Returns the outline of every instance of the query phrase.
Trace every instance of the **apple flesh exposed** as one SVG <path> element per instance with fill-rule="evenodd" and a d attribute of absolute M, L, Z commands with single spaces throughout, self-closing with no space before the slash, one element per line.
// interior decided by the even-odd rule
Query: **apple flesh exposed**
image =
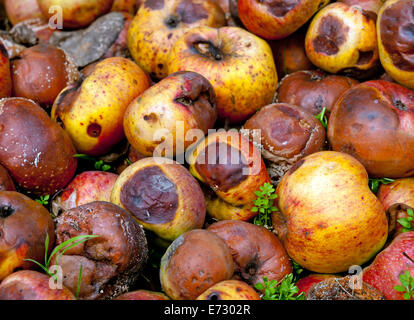
<path fill-rule="evenodd" d="M 368 187 L 368 175 L 363 166 L 354 158 L 346 154 L 332 151 L 323 151 L 307 156 L 295 164 L 282 179 L 277 188 L 279 212 L 274 212 L 272 216 L 273 225 L 278 235 L 291 258 L 304 268 L 317 273 L 335 273 L 347 271 L 350 266 L 363 264 L 375 255 L 385 244 L 388 232 L 388 221 L 382 205 Z"/>

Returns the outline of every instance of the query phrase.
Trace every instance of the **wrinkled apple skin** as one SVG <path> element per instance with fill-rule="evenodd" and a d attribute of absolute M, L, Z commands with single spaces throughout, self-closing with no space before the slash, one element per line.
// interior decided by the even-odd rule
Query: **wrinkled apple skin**
<path fill-rule="evenodd" d="M 325 280 L 329 278 L 336 278 L 337 276 L 330 274 L 311 274 L 307 276 L 303 278 L 302 278 L 296 282 L 296 286 L 297 286 L 299 290 L 298 293 L 299 295 L 302 291 L 306 294 L 313 285 Z"/>
<path fill-rule="evenodd" d="M 202 227 L 205 219 L 206 209 L 202 191 L 199 185 L 184 166 L 166 159 L 149 157 L 138 161 L 126 168 L 120 175 L 115 183 L 111 196 L 111 202 L 125 209 L 145 228 L 152 231 L 164 240 L 172 241 L 185 232 Z M 143 199 L 139 202 L 135 199 Z"/>
<path fill-rule="evenodd" d="M 328 128 L 328 138 L 333 150 L 350 154 L 362 163 L 371 177 L 403 178 L 414 175 L 414 135 L 414 92 L 400 85 L 381 80 L 373 80 L 352 87 L 340 97 L 334 107 L 330 116 Z"/>
<path fill-rule="evenodd" d="M 219 220 L 228 220 L 230 219 L 247 221 L 257 215 L 257 212 L 252 212 L 251 209 L 256 198 L 254 191 L 258 190 L 266 182 L 270 182 L 270 178 L 267 171 L 259 150 L 245 137 L 239 133 L 234 131 L 222 132 L 220 131 L 209 135 L 198 144 L 190 156 L 188 161 L 190 165 L 190 173 L 200 181 L 209 186 L 217 196 L 206 196 L 207 208 L 207 212 L 213 217 Z"/>
<path fill-rule="evenodd" d="M 77 166 L 77 159 L 73 157 L 76 152 L 71 140 L 64 130 L 50 119 L 49 115 L 38 105 L 33 101 L 22 98 L 8 98 L 0 100 L 0 125 L 2 129 L 0 137 L 0 162 L 9 172 L 16 184 L 28 192 L 42 195 L 47 194 L 52 195 L 66 186 L 75 174 Z"/>
<path fill-rule="evenodd" d="M 231 123 L 239 123 L 247 119 L 262 107 L 272 102 L 278 79 L 272 52 L 267 42 L 249 32 L 237 27 L 223 27 L 218 29 L 207 27 L 198 27 L 190 30 L 175 43 L 171 52 L 168 65 L 169 73 L 180 71 L 194 71 L 206 77 L 212 84 L 217 97 L 218 116 L 222 119 L 227 119 Z"/>
<path fill-rule="evenodd" d="M 298 29 L 304 24 L 322 7 L 329 3 L 329 0 L 298 0 L 292 1 L 284 0 L 280 1 L 268 0 L 263 1 L 251 0 L 238 0 L 238 6 L 239 16 L 245 27 L 251 32 L 263 38 L 271 40 L 279 39 L 287 37 Z"/>
<path fill-rule="evenodd" d="M 45 274 L 34 271 L 26 270 L 22 270 L 12 274 L 2 281 L 0 285 L 0 300 L 76 300 L 75 296 L 65 287 L 61 289 L 51 289 L 49 285 L 51 278 Z"/>
<path fill-rule="evenodd" d="M 0 99 L 3 98 L 10 97 L 12 92 L 12 83 L 10 69 L 10 65 L 9 56 L 7 50 L 1 41 L 0 42 Z"/>
<path fill-rule="evenodd" d="M 170 245 L 161 260 L 160 275 L 160 279 L 162 287 L 165 293 L 174 300 L 194 300 L 209 288 L 215 284 L 225 280 L 230 280 L 233 275 L 234 269 L 233 259 L 230 250 L 224 241 L 213 233 L 206 230 L 193 230 L 183 234 Z"/>
<path fill-rule="evenodd" d="M 364 11 L 370 14 L 374 14 L 377 15 L 380 9 L 385 2 L 385 0 L 340 0 L 337 2 L 342 2 L 350 6 L 357 6 L 361 7 Z"/>
<path fill-rule="evenodd" d="M 401 234 L 394 239 L 391 244 L 376 256 L 374 261 L 368 267 L 363 270 L 363 281 L 371 285 L 383 293 L 387 300 L 403 300 L 403 293 L 399 292 L 394 289 L 394 286 L 401 285 L 399 277 L 402 274 L 407 270 L 409 270 L 412 278 L 414 275 L 414 263 L 412 260 L 414 256 L 414 232 L 411 231 Z M 408 258 L 403 254 L 404 252 L 410 258 Z"/>
<path fill-rule="evenodd" d="M 195 300 L 260 300 L 260 296 L 252 287 L 248 285 L 244 282 L 237 280 L 227 280 L 218 283 L 208 289 Z"/>
<path fill-rule="evenodd" d="M 20 22 L 30 19 L 35 19 L 40 18 L 45 21 L 45 17 L 42 13 L 38 4 L 38 0 L 5 0 L 4 3 L 7 15 L 12 25 L 16 25 Z"/>
<path fill-rule="evenodd" d="M 132 56 L 139 66 L 154 78 L 162 79 L 172 72 L 168 68 L 168 60 L 172 46 L 184 33 L 192 28 L 200 26 L 209 26 L 213 28 L 217 28 L 226 25 L 226 21 L 224 13 L 219 5 L 213 0 L 173 0 L 167 1 L 161 0 L 146 0 L 140 8 L 130 27 L 128 35 L 128 45 Z"/>
<path fill-rule="evenodd" d="M 308 29 L 305 40 L 305 49 L 308 57 L 314 65 L 326 71 L 334 74 L 341 72 L 352 75 L 362 77 L 367 77 L 371 71 L 378 67 L 379 61 L 375 20 L 371 17 L 365 14 L 355 7 L 351 7 L 343 3 L 337 2 L 329 5 L 317 13 L 313 19 Z"/>
<path fill-rule="evenodd" d="M 62 20 L 64 28 L 75 29 L 83 28 L 88 26 L 100 16 L 110 11 L 113 4 L 114 0 L 37 0 L 40 8 L 42 12 L 48 19 L 52 17 L 56 14 L 56 10 L 49 10 L 53 6 L 59 6 L 62 11 Z"/>
<path fill-rule="evenodd" d="M 49 234 L 49 252 L 54 243 L 55 235 L 55 228 L 51 217 L 48 211 L 41 205 L 24 195 L 13 191 L 0 191 L 0 198 L 0 280 L 12 273 L 16 268 L 25 269 L 32 269 L 38 267 L 33 263 L 23 259 L 31 259 L 40 262 L 44 261 L 46 235 Z"/>
<path fill-rule="evenodd" d="M 54 121 L 62 123 L 65 130 L 70 136 L 78 152 L 94 156 L 103 155 L 110 151 L 113 146 L 124 138 L 123 121 L 125 110 L 132 101 L 150 86 L 148 78 L 144 72 L 133 62 L 125 58 L 119 57 L 112 57 L 104 60 L 97 64 L 90 75 L 82 82 L 64 89 L 57 98 L 52 109 L 51 116 Z"/>
<path fill-rule="evenodd" d="M 115 298 L 114 300 L 170 300 L 170 298 L 164 294 L 160 292 L 155 292 L 144 290 L 136 290 L 138 291 L 134 291 L 126 293 L 125 293 Z"/>
<path fill-rule="evenodd" d="M 368 176 L 363 166 L 354 158 L 346 154 L 332 151 L 323 151 L 306 157 L 295 164 L 282 179 L 277 188 L 279 212 L 273 213 L 272 217 L 273 225 L 290 257 L 300 265 L 311 271 L 319 273 L 336 273 L 346 271 L 350 266 L 363 264 L 375 255 L 383 246 L 387 238 L 388 228 L 387 218 L 382 205 L 368 187 Z"/>
<path fill-rule="evenodd" d="M 75 207 L 96 201 L 105 201 L 110 202 L 110 198 L 112 190 L 118 175 L 109 172 L 97 171 L 86 171 L 77 175 L 56 199 L 52 202 L 52 207 L 56 207 L 56 209 L 65 211 Z"/>
<path fill-rule="evenodd" d="M 414 21 L 414 16 L 412 12 L 412 1 L 408 0 L 388 0 L 381 8 L 379 12 L 377 21 L 378 43 L 381 64 L 389 75 L 401 84 L 414 90 L 414 56 L 413 52 L 414 40 L 412 29 Z"/>
<path fill-rule="evenodd" d="M 214 223 L 207 228 L 208 231 L 212 232 L 224 240 L 231 251 L 234 260 L 235 270 L 235 274 L 234 278 L 245 281 L 249 285 L 253 286 L 257 283 L 263 283 L 263 277 L 267 277 L 270 281 L 275 280 L 279 282 L 286 276 L 292 272 L 292 265 L 288 256 L 283 246 L 274 233 L 261 226 L 257 226 L 248 222 L 227 220 Z"/>
<path fill-rule="evenodd" d="M 393 182 L 389 184 L 381 184 L 378 191 L 377 196 L 383 205 L 389 216 L 389 220 L 390 232 L 394 238 L 399 234 L 402 233 L 403 227 L 397 220 L 399 219 L 408 218 L 407 209 L 414 209 L 414 178 L 405 178 L 403 179 L 398 179 Z"/>
<path fill-rule="evenodd" d="M 21 97 L 33 100 L 43 106 L 51 106 L 61 91 L 66 87 L 79 80 L 80 75 L 75 64 L 69 56 L 62 50 L 51 45 L 45 44 L 41 44 L 23 50 L 11 64 L 11 72 L 13 84 L 13 97 Z"/>
<path fill-rule="evenodd" d="M 155 156 L 154 151 L 161 144 L 174 155 L 182 153 L 193 143 L 193 139 L 188 139 L 188 131 L 200 129 L 205 135 L 214 126 L 217 116 L 216 96 L 213 88 L 209 81 L 199 74 L 192 72 L 177 72 L 165 78 L 147 90 L 130 104 L 125 113 L 124 120 L 124 128 L 126 136 L 132 147 L 145 156 Z M 172 136 L 172 141 L 163 141 L 156 138 L 156 133 L 166 129 Z M 159 151 L 156 156 L 166 156 Z M 178 146 L 183 150 L 177 150 Z"/>

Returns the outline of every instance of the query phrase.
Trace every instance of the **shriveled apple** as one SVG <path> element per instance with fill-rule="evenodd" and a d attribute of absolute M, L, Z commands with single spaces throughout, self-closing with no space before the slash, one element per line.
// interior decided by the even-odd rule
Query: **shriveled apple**
<path fill-rule="evenodd" d="M 31 19 L 35 19 L 39 18 L 43 20 L 47 20 L 41 11 L 37 0 L 5 0 L 4 3 L 7 15 L 12 25 L 16 25 L 20 22 Z"/>
<path fill-rule="evenodd" d="M 127 139 L 138 152 L 146 156 L 171 156 L 184 153 L 187 148 L 194 142 L 193 137 L 189 137 L 189 130 L 199 130 L 205 134 L 212 129 L 217 118 L 216 96 L 212 86 L 209 81 L 199 74 L 192 72 L 177 72 L 165 78 L 147 90 L 130 104 L 125 113 L 124 120 L 124 128 Z M 168 140 L 156 134 L 162 132 L 172 137 Z"/>
<path fill-rule="evenodd" d="M 398 82 L 403 85 L 408 87 L 414 90 L 414 55 L 413 51 L 414 43 L 413 26 L 414 22 L 413 5 L 411 0 L 390 0 L 384 4 L 379 12 L 377 21 L 378 43 L 380 58 L 382 65 L 388 74 Z"/>
<path fill-rule="evenodd" d="M 206 211 L 205 203 L 201 189 L 197 182 L 182 165 L 164 158 L 154 158 L 150 157 L 135 162 L 122 172 L 114 185 L 110 201 L 125 209 L 141 224 L 147 229 L 152 231 L 161 238 L 170 241 L 175 239 L 182 234 L 193 229 L 201 228 L 204 223 Z"/>
<path fill-rule="evenodd" d="M 260 300 L 259 294 L 250 286 L 244 282 L 237 280 L 225 280 L 214 285 L 208 289 L 195 300 L 209 300 L 213 301 L 218 300 Z"/>
<path fill-rule="evenodd" d="M 266 39 L 279 39 L 287 37 L 298 29 L 303 25 L 321 8 L 328 4 L 330 0 L 281 0 L 277 1 L 271 0 L 265 0 L 261 1 L 253 0 L 238 0 L 238 6 L 239 16 L 245 27 L 251 32 Z"/>
<path fill-rule="evenodd" d="M 360 9 L 340 2 L 336 2 L 329 5 L 320 11 L 313 19 L 308 29 L 305 41 L 306 54 L 313 64 L 326 71 L 332 73 L 338 73 L 340 72 L 357 77 L 366 78 L 376 71 L 379 65 L 379 59 L 375 19 L 366 14 Z"/>
<path fill-rule="evenodd" d="M 353 156 L 363 164 L 371 177 L 403 178 L 414 175 L 414 124 L 414 92 L 400 85 L 381 80 L 373 80 L 352 87 L 342 95 L 335 105 L 330 116 L 328 128 L 328 139 L 334 151 L 344 152 Z"/>
<path fill-rule="evenodd" d="M 172 73 L 168 68 L 168 60 L 172 46 L 184 33 L 192 28 L 200 26 L 208 26 L 216 28 L 226 25 L 226 19 L 223 11 L 215 0 L 171 0 L 167 1 L 161 0 L 148 0 L 143 3 L 133 21 L 129 30 L 128 37 L 128 43 L 130 51 L 134 59 L 143 70 L 149 73 L 152 77 L 161 79 Z"/>
<path fill-rule="evenodd" d="M 231 123 L 239 123 L 248 118 L 262 107 L 272 102 L 278 79 L 272 52 L 267 42 L 252 34 L 238 27 L 225 27 L 216 29 L 209 27 L 198 27 L 190 30 L 175 43 L 169 56 L 168 65 L 169 73 L 180 71 L 194 71 L 206 77 L 212 84 L 217 97 L 218 116 L 222 119 L 226 119 Z"/>
<path fill-rule="evenodd" d="M 74 175 L 77 167 L 77 160 L 73 157 L 76 152 L 71 140 L 64 130 L 50 119 L 49 115 L 38 105 L 32 101 L 22 98 L 7 98 L 0 101 L 0 126 L 2 130 L 0 137 L 0 162 L 8 171 L 16 183 L 24 190 L 36 194 L 47 194 L 51 195 L 63 188 L 68 184 Z"/>
<path fill-rule="evenodd" d="M 230 280 L 233 275 L 234 270 L 233 259 L 230 250 L 224 241 L 213 233 L 206 230 L 193 230 L 183 234 L 175 240 L 168 248 L 161 261 L 160 274 L 160 279 L 162 287 L 166 294 L 174 300 L 194 300 L 209 288 L 215 284 L 225 280 Z"/>
<path fill-rule="evenodd" d="M 331 274 L 322 274 L 314 273 L 298 280 L 295 285 L 299 288 L 298 294 L 299 294 L 303 292 L 306 295 L 311 287 L 314 285 L 323 281 L 330 278 L 337 278 L 339 277 Z"/>
<path fill-rule="evenodd" d="M 321 273 L 336 273 L 346 271 L 351 265 L 360 265 L 366 262 L 371 258 L 384 246 L 388 232 L 388 223 L 383 206 L 368 187 L 368 175 L 363 166 L 354 158 L 346 154 L 332 151 L 323 151 L 308 156 L 296 163 L 282 179 L 277 189 L 279 211 L 272 214 L 273 225 L 284 245 L 290 257 L 299 264 L 310 271 Z"/>
<path fill-rule="evenodd" d="M 61 92 L 54 103 L 51 114 L 52 119 L 62 125 L 71 138 L 79 152 L 94 156 L 102 155 L 110 151 L 113 146 L 124 138 L 123 121 L 125 110 L 132 101 L 150 86 L 149 80 L 145 73 L 133 62 L 123 57 L 112 57 L 104 60 L 97 64 L 90 75 L 82 82 L 68 87 Z"/>
<path fill-rule="evenodd" d="M 206 192 L 206 199 L 207 211 L 209 215 L 218 220 L 249 220 L 258 214 L 252 211 L 253 202 L 256 198 L 254 191 L 258 190 L 266 182 L 271 182 L 260 153 L 249 140 L 238 132 L 230 131 L 220 131 L 209 135 L 196 146 L 189 159 L 190 167 L 190 172 L 199 180 L 211 188 L 214 194 Z"/>

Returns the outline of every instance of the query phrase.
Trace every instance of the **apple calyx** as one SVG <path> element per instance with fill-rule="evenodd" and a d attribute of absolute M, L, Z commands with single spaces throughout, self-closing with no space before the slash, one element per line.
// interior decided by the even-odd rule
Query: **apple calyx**
<path fill-rule="evenodd" d="M 0 218 L 2 218 L 4 219 L 12 215 L 15 211 L 16 210 L 11 207 L 12 206 L 7 206 L 8 205 L 4 206 L 1 206 L 0 209 Z"/>
<path fill-rule="evenodd" d="M 164 23 L 170 28 L 176 28 L 182 20 L 180 16 L 176 15 L 172 15 L 165 19 Z"/>

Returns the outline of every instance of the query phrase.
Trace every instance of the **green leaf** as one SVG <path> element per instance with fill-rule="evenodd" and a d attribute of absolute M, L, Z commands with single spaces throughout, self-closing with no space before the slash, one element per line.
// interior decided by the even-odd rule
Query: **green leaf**
<path fill-rule="evenodd" d="M 396 285 L 395 287 L 394 285 L 394 290 L 395 290 L 399 292 L 405 292 L 406 290 L 406 288 L 402 286 L 398 285 Z"/>
<path fill-rule="evenodd" d="M 256 283 L 254 286 L 256 289 L 261 291 L 265 289 L 264 285 L 261 283 Z"/>
<path fill-rule="evenodd" d="M 80 268 L 78 279 L 78 281 L 76 293 L 76 299 L 78 299 L 80 290 L 82 277 L 82 272 L 83 266 L 81 263 Z"/>
<path fill-rule="evenodd" d="M 412 223 L 409 221 L 406 220 L 408 219 L 402 218 L 397 220 L 399 224 L 400 223 L 404 228 L 408 229 L 412 229 Z"/>

